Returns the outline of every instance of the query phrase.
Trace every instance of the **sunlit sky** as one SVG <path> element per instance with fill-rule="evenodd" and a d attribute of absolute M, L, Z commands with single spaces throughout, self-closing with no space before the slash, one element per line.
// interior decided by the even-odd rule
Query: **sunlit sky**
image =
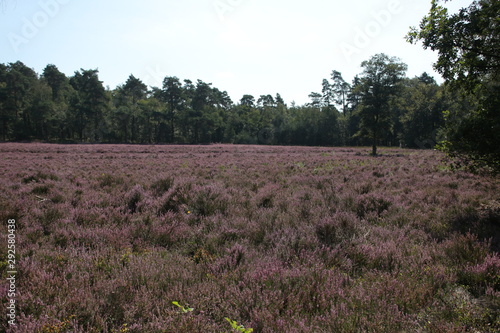
<path fill-rule="evenodd" d="M 404 37 L 411 26 L 417 26 L 430 7 L 430 0 L 355 0 L 341 1 L 309 0 L 305 1 L 285 0 L 143 0 L 139 1 L 73 0 L 0 0 L 0 64 L 21 61 L 40 74 L 47 64 L 54 64 L 69 77 L 80 69 L 98 69 L 100 80 L 112 89 L 121 84 L 132 74 L 151 86 L 161 86 L 164 76 L 173 76 L 194 81 L 200 79 L 228 92 L 234 102 L 238 102 L 244 94 L 259 95 L 280 93 L 287 103 L 294 101 L 299 105 L 309 102 L 308 95 L 314 91 L 320 92 L 322 80 L 330 77 L 331 70 L 339 70 L 348 83 L 361 72 L 360 63 L 381 52 L 401 58 L 408 66 L 408 76 L 413 77 L 426 71 L 440 81 L 439 75 L 433 71 L 432 64 L 436 59 L 436 54 L 417 45 L 408 44 Z M 470 5 L 472 0 L 455 0 L 447 4 L 451 11 Z"/>

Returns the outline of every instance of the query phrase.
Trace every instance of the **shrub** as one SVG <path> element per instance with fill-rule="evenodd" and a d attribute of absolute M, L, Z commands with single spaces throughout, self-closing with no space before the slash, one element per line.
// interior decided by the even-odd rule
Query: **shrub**
<path fill-rule="evenodd" d="M 441 152 L 396 149 L 374 159 L 361 149 L 336 149 L 319 147 L 126 145 L 83 146 L 0 144 L 0 163 L 5 171 L 0 178 L 0 218 L 16 220 L 17 241 L 16 254 L 18 301 L 18 332 L 65 331 L 76 332 L 225 332 L 253 328 L 255 332 L 394 332 L 499 331 L 500 301 L 498 242 L 500 238 L 497 178 L 439 170 Z M 0 267 L 9 268 L 7 247 L 0 249 Z M 195 309 L 184 313 L 170 301 L 182 299 L 181 306 Z M 30 193 L 36 187 L 46 187 L 47 194 Z M 2 321 L 0 331 L 14 332 Z M 51 159 L 33 159 L 41 154 L 49 155 Z M 5 283 L 0 286 L 0 293 L 6 294 Z"/>
<path fill-rule="evenodd" d="M 500 257 L 496 254 L 486 256 L 483 262 L 473 265 L 467 267 L 459 273 L 459 282 L 470 287 L 471 291 L 477 296 L 485 295 L 487 290 L 491 292 L 500 292 Z"/>
<path fill-rule="evenodd" d="M 193 213 L 202 216 L 209 216 L 217 214 L 217 213 L 224 214 L 228 208 L 229 202 L 228 203 L 229 198 L 222 188 L 214 185 L 208 185 L 210 186 L 197 187 L 193 189 L 193 193 L 194 199 L 190 203 L 190 207 Z"/>
<path fill-rule="evenodd" d="M 136 185 L 126 196 L 126 200 L 127 210 L 131 213 L 133 214 L 137 212 L 140 212 L 142 208 L 140 204 L 143 199 L 145 195 L 143 188 L 139 185 Z"/>
<path fill-rule="evenodd" d="M 172 177 L 168 177 L 166 178 L 162 178 L 157 180 L 152 183 L 150 187 L 153 193 L 156 197 L 160 197 L 171 189 L 174 184 L 174 178 Z"/>
<path fill-rule="evenodd" d="M 316 236 L 320 242 L 328 246 L 333 246 L 343 242 L 349 241 L 358 235 L 358 225 L 357 227 L 358 220 L 357 216 L 346 212 L 339 212 L 330 217 L 324 218 L 316 227 Z"/>
<path fill-rule="evenodd" d="M 462 269 L 466 266 L 472 265 L 476 265 L 484 260 L 488 252 L 487 246 L 484 244 L 479 242 L 477 236 L 470 233 L 464 235 L 456 234 L 444 243 L 444 252 L 450 262 L 458 268 Z"/>
<path fill-rule="evenodd" d="M 37 183 L 43 180 L 47 180 L 47 179 L 56 181 L 60 179 L 57 175 L 50 173 L 46 173 L 38 171 L 36 174 L 22 178 L 22 183 L 25 184 L 34 182 Z"/>
<path fill-rule="evenodd" d="M 383 212 L 389 209 L 392 203 L 392 202 L 384 198 L 378 197 L 371 195 L 362 195 L 357 199 L 356 208 L 356 213 L 359 218 L 363 218 L 371 213 L 375 213 L 377 217 L 380 217 Z"/>
<path fill-rule="evenodd" d="M 188 210 L 187 204 L 189 203 L 189 193 L 190 187 L 185 187 L 178 185 L 170 189 L 167 193 L 163 195 L 160 199 L 161 204 L 157 211 L 158 215 L 163 215 L 170 211 L 173 212 L 187 212 Z"/>
<path fill-rule="evenodd" d="M 102 174 L 97 178 L 99 187 L 103 188 L 108 187 L 114 187 L 118 185 L 124 184 L 124 179 L 120 176 L 118 176 L 110 174 Z"/>
<path fill-rule="evenodd" d="M 48 194 L 50 190 L 50 186 L 46 185 L 35 186 L 31 191 L 31 193 L 38 195 L 44 195 Z"/>

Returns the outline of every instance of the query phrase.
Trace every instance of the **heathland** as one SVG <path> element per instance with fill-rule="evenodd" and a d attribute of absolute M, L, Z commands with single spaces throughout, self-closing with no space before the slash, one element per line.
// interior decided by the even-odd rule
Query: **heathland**
<path fill-rule="evenodd" d="M 445 155 L 437 151 L 381 148 L 375 158 L 367 148 L 290 147 L 234 145 L 177 146 L 163 145 L 65 145 L 0 143 L 0 216 L 3 236 L 7 234 L 7 221 L 16 220 L 16 329 L 2 320 L 0 330 L 16 332 L 230 332 L 229 318 L 240 331 L 275 332 L 495 332 L 500 330 L 500 198 L 498 178 L 449 169 Z M 7 309 L 7 245 L 0 247 L 2 309 Z"/>

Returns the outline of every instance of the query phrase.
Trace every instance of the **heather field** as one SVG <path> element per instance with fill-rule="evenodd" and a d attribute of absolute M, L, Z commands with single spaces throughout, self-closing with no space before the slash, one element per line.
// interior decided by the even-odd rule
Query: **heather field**
<path fill-rule="evenodd" d="M 500 179 L 449 170 L 440 152 L 381 148 L 381 156 L 371 158 L 369 149 L 220 145 L 192 146 L 92 145 L 63 145 L 0 143 L 0 217 L 3 229 L 0 256 L 2 279 L 0 290 L 3 311 L 7 313 L 9 291 L 7 237 L 8 221 L 16 221 L 16 329 L 2 319 L 0 331 L 16 332 L 246 332 L 388 332 L 498 332 L 500 328 Z"/>

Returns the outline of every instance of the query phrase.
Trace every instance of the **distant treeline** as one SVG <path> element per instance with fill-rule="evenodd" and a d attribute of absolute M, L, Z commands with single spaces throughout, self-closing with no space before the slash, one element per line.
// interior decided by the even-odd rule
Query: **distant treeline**
<path fill-rule="evenodd" d="M 78 70 L 69 78 L 54 65 L 47 65 L 40 75 L 21 62 L 0 64 L 0 140 L 6 141 L 89 142 L 122 143 L 222 143 L 337 146 L 350 145 L 387 145 L 417 148 L 432 148 L 437 142 L 444 122 L 443 111 L 462 110 L 469 107 L 467 101 L 438 84 L 426 73 L 414 78 L 406 78 L 406 65 L 381 53 L 362 63 L 365 70 L 350 83 L 346 82 L 339 71 L 333 71 L 328 79 L 323 79 L 321 92 L 309 94 L 310 103 L 300 106 L 286 104 L 279 94 L 257 96 L 245 95 L 235 103 L 226 93 L 201 80 L 194 82 L 173 77 L 164 77 L 163 86 L 150 88 L 132 74 L 125 83 L 112 90 L 106 89 L 98 76 L 98 70 Z"/>

